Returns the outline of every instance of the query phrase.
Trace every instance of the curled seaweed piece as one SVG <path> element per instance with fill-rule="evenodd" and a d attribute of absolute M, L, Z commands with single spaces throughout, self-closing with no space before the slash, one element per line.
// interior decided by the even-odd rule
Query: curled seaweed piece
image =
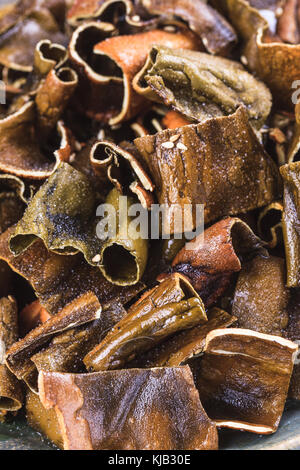
<path fill-rule="evenodd" d="M 38 8 L 33 8 L 23 15 L 21 12 L 13 27 L 9 28 L 2 32 L 0 39 L 0 63 L 5 66 L 18 71 L 31 72 L 33 68 L 34 51 L 37 43 L 42 40 L 48 39 L 56 43 L 63 44 L 67 42 L 66 36 L 61 32 L 58 24 L 55 18 L 50 11 L 45 8 Z"/>
<path fill-rule="evenodd" d="M 37 180 L 45 179 L 53 173 L 59 164 L 60 159 L 67 160 L 71 153 L 71 147 L 67 133 L 63 128 L 63 124 L 58 124 L 58 130 L 61 136 L 60 148 L 54 152 L 54 161 L 50 160 L 41 149 L 41 145 L 39 142 L 35 125 L 36 112 L 34 102 L 28 101 L 19 109 L 4 119 L 0 120 L 0 170 L 14 175 L 20 177 Z"/>
<path fill-rule="evenodd" d="M 42 136 L 47 136 L 54 128 L 61 117 L 78 84 L 78 78 L 76 72 L 70 68 L 64 67 L 57 70 L 52 69 L 48 74 L 45 80 L 39 88 L 35 97 L 35 101 L 37 112 L 37 124 Z"/>
<path fill-rule="evenodd" d="M 137 84 L 136 91 L 142 88 L 142 92 L 150 98 L 155 94 L 155 99 L 159 98 L 167 105 L 171 106 L 188 118 L 203 122 L 207 119 L 234 113 L 236 109 L 243 105 L 247 108 L 250 121 L 254 127 L 258 129 L 264 124 L 271 110 L 272 100 L 270 92 L 264 84 L 245 71 L 241 63 L 199 52 L 178 50 L 162 45 L 152 47 L 144 67 L 134 79 Z M 142 83 L 146 83 L 146 89 L 143 90 Z M 148 94 L 147 85 L 151 90 Z"/>
<path fill-rule="evenodd" d="M 34 196 L 27 208 L 23 217 L 17 225 L 10 241 L 10 247 L 15 256 L 21 253 L 35 241 L 36 237 L 41 238 L 48 249 L 63 254 L 74 254 L 79 251 L 83 252 L 87 260 L 91 262 L 101 241 L 96 236 L 93 223 L 95 215 L 95 197 L 92 189 L 86 177 L 66 163 L 61 163 L 57 170 L 43 185 Z"/>
<path fill-rule="evenodd" d="M 153 201 L 152 193 L 154 189 L 153 183 L 132 151 L 129 151 L 109 141 L 98 141 L 93 146 L 90 152 L 90 159 L 91 165 L 97 177 L 105 187 L 110 181 L 121 193 L 125 193 L 125 188 L 130 190 L 137 195 L 143 207 L 150 208 Z M 132 150 L 136 152 L 134 145 Z"/>
<path fill-rule="evenodd" d="M 147 353 L 138 358 L 129 365 L 129 367 L 135 367 L 137 362 L 138 367 L 171 367 L 183 365 L 190 362 L 195 356 L 199 356 L 203 352 L 205 345 L 206 337 L 210 331 L 222 328 L 227 328 L 236 322 L 236 318 L 221 309 L 214 307 L 208 313 L 208 321 L 204 323 L 179 333 L 175 335 Z"/>
<path fill-rule="evenodd" d="M 267 256 L 267 252 L 263 247 L 263 242 L 256 236 L 248 225 L 238 218 L 226 218 L 210 227 L 193 240 L 193 249 L 189 248 L 189 243 L 181 249 L 172 262 L 172 268 L 174 272 L 179 272 L 188 277 L 194 288 L 200 295 L 206 306 L 213 304 L 224 292 L 229 285 L 233 273 L 241 270 L 242 262 L 250 256 L 254 256 L 258 253 Z"/>
<path fill-rule="evenodd" d="M 277 198 L 281 191 L 281 184 L 279 172 L 275 164 L 265 151 L 257 139 L 248 120 L 248 114 L 244 108 L 239 108 L 233 115 L 211 119 L 201 124 L 185 126 L 179 129 L 167 130 L 158 133 L 154 136 L 148 136 L 137 138 L 134 142 L 142 157 L 141 161 L 152 176 L 155 185 L 158 202 L 166 205 L 162 229 L 162 233 L 176 233 L 176 227 L 172 205 L 176 204 L 183 209 L 185 204 L 191 204 L 194 210 L 196 204 L 204 204 L 204 221 L 207 223 L 227 215 L 236 215 L 269 204 Z M 187 230 L 194 230 L 196 221 L 193 213 L 193 218 Z M 177 140 L 172 142 L 175 135 Z M 242 140 L 239 135 L 244 135 Z"/>
<path fill-rule="evenodd" d="M 280 38 L 270 31 L 269 24 L 263 15 L 263 11 L 257 9 L 245 0 L 222 0 L 228 19 L 243 39 L 244 41 L 243 59 L 251 71 L 255 72 L 260 79 L 264 81 L 272 92 L 275 102 L 279 104 L 285 109 L 291 109 L 293 106 L 292 94 L 294 93 L 293 82 L 299 79 L 300 45 L 282 43 Z"/>
<path fill-rule="evenodd" d="M 114 284 L 119 285 L 134 285 L 141 279 L 146 267 L 148 256 L 148 240 L 140 233 L 137 237 L 130 234 L 130 224 L 133 218 L 129 215 L 130 207 L 134 205 L 135 200 L 129 197 L 126 202 L 127 208 L 126 215 L 120 212 L 120 194 L 115 187 L 107 196 L 106 203 L 115 209 L 115 213 L 107 215 L 107 220 L 108 226 L 113 227 L 116 223 L 116 232 L 105 241 L 102 244 L 98 253 L 100 270 L 107 279 Z"/>
<path fill-rule="evenodd" d="M 166 129 L 174 129 L 179 128 L 192 123 L 183 116 L 177 112 L 172 110 L 167 112 L 162 120 L 162 123 Z"/>
<path fill-rule="evenodd" d="M 28 206 L 24 215 L 17 225 L 10 241 L 10 248 L 15 255 L 22 253 L 35 241 L 37 237 L 42 239 L 48 249 L 60 254 L 75 254 L 80 250 L 89 264 L 99 267 L 106 278 L 113 283 L 121 285 L 131 285 L 137 283 L 141 278 L 146 266 L 148 250 L 148 241 L 141 235 L 137 237 L 130 234 L 130 223 L 133 218 L 129 216 L 127 210 L 125 219 L 118 212 L 121 204 L 119 192 L 114 188 L 106 198 L 106 203 L 116 210 L 112 214 L 111 210 L 107 218 L 108 233 L 96 227 L 96 197 L 92 187 L 85 175 L 65 163 L 61 163 L 57 170 L 43 185 L 35 195 Z M 126 202 L 128 208 L 135 203 L 135 199 L 129 198 Z M 114 227 L 116 232 L 109 236 Z"/>
<path fill-rule="evenodd" d="M 287 272 L 287 287 L 298 287 L 300 280 L 300 251 L 298 227 L 300 223 L 299 218 L 299 194 L 300 172 L 300 162 L 295 162 L 280 167 L 280 172 L 283 179 L 284 185 L 283 215 L 282 222 L 283 235 L 285 248 Z"/>
<path fill-rule="evenodd" d="M 258 228 L 258 232 L 261 238 L 266 241 L 271 249 L 274 248 L 281 243 L 283 239 L 282 226 L 282 222 L 281 222 L 283 210 L 283 206 L 281 202 L 273 202 L 264 208 L 259 214 L 257 224 Z"/>
<path fill-rule="evenodd" d="M 198 49 L 197 40 L 187 31 L 172 33 L 160 30 L 147 31 L 148 32 L 125 36 L 118 36 L 106 39 L 94 47 L 94 53 L 97 57 L 97 66 L 101 70 L 101 74 L 106 82 L 119 82 L 122 86 L 122 95 L 123 97 L 116 114 L 109 121 L 109 125 L 115 125 L 123 121 L 134 117 L 143 107 L 145 102 L 140 95 L 136 94 L 132 86 L 132 81 L 134 77 L 143 65 L 149 51 L 154 43 L 161 44 L 171 47 L 180 47 L 184 49 Z"/>
<path fill-rule="evenodd" d="M 96 371 L 120 368 L 139 354 L 152 348 L 158 343 L 175 333 L 206 322 L 207 319 L 202 301 L 185 278 L 179 275 L 175 275 L 165 279 L 161 284 L 145 294 L 129 309 L 128 313 L 107 335 L 100 344 L 87 354 L 83 361 L 87 368 Z"/>
<path fill-rule="evenodd" d="M 229 52 L 237 40 L 236 34 L 230 24 L 215 10 L 212 7 L 201 0 L 186 0 L 179 2 L 175 0 L 140 0 L 140 4 L 144 7 L 147 12 L 152 15 L 160 15 L 164 18 L 169 19 L 177 19 L 179 18 L 187 23 L 190 29 L 200 37 L 207 51 L 212 54 L 225 55 Z"/>
<path fill-rule="evenodd" d="M 263 333 L 281 336 L 288 323 L 288 313 L 289 291 L 285 286 L 285 264 L 283 259 L 272 256 L 265 258 L 259 256 L 244 264 L 238 278 L 235 291 L 232 308 L 232 314 L 238 318 L 238 327 L 249 329 Z"/>
<path fill-rule="evenodd" d="M 21 386 L 19 382 L 16 378 L 10 371 L 5 364 L 5 355 L 7 350 L 14 342 L 18 340 L 18 327 L 17 308 L 16 301 L 11 297 L 0 299 L 0 414 L 3 413 L 3 415 L 10 411 L 17 411 L 22 407 L 23 399 L 23 395 Z"/>
<path fill-rule="evenodd" d="M 295 343 L 277 336 L 267 335 L 249 330 L 236 328 L 214 330 L 209 333 L 206 339 L 204 355 L 193 369 L 196 377 L 196 384 L 200 394 L 202 402 L 210 417 L 215 421 L 217 426 L 248 431 L 260 434 L 269 434 L 276 431 L 283 411 L 295 359 L 298 347 Z"/>
<path fill-rule="evenodd" d="M 78 328 L 72 329 L 57 335 L 51 341 L 48 346 L 32 356 L 31 359 L 38 371 L 44 370 L 45 371 L 76 373 L 83 372 L 86 370 L 84 366 L 83 360 L 87 353 L 95 346 L 100 343 L 110 329 L 120 320 L 125 316 L 127 312 L 120 301 L 112 301 L 103 307 L 100 319 Z"/>
<path fill-rule="evenodd" d="M 41 372 L 39 376 L 40 400 L 46 409 L 55 409 L 58 415 L 65 450 L 79 450 L 122 449 L 126 450 L 185 449 L 217 449 L 218 443 L 216 427 L 207 417 L 202 407 L 189 366 L 174 368 L 138 369 L 99 372 L 92 374 L 65 374 Z M 122 420 L 118 419 L 122 413 Z M 188 426 L 181 425 L 188 422 Z"/>
<path fill-rule="evenodd" d="M 34 72 L 41 77 L 45 76 L 54 68 L 58 69 L 66 63 L 68 56 L 67 49 L 63 45 L 54 43 L 47 39 L 42 39 L 36 46 L 34 56 Z"/>
<path fill-rule="evenodd" d="M 21 379 L 25 381 L 31 390 L 37 392 L 36 383 L 37 376 L 35 366 L 31 361 L 32 356 L 49 342 L 53 336 L 73 327 L 85 324 L 100 318 L 101 310 L 101 306 L 97 298 L 91 291 L 76 299 L 55 315 L 51 317 L 41 325 L 32 330 L 23 338 L 11 346 L 6 355 L 6 363 L 11 372 Z"/>
<path fill-rule="evenodd" d="M 38 239 L 26 250 L 20 256 L 14 256 L 9 249 L 9 241 L 16 227 L 12 227 L 0 236 L 0 258 L 15 272 L 26 279 L 30 283 L 42 305 L 52 316 L 79 296 L 84 294 L 90 291 L 94 292 L 103 307 L 103 313 L 101 317 L 105 324 L 104 329 L 108 328 L 107 323 L 107 315 L 113 316 L 105 313 L 113 301 L 122 305 L 129 301 L 144 288 L 143 284 L 139 283 L 132 286 L 116 286 L 107 281 L 103 276 L 98 268 L 88 265 L 81 255 L 68 256 L 64 256 L 48 251 L 43 242 Z"/>

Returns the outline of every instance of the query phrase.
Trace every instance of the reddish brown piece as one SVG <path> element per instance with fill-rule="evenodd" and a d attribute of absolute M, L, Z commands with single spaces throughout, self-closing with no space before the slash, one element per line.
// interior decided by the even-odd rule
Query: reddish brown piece
<path fill-rule="evenodd" d="M 226 218 L 205 230 L 204 234 L 201 234 L 185 246 L 177 255 L 173 261 L 172 266 L 173 270 L 181 273 L 188 277 L 194 287 L 206 304 L 208 306 L 215 302 L 223 293 L 228 286 L 231 278 L 232 273 L 240 271 L 241 267 L 241 260 L 247 256 L 257 252 L 267 254 L 263 247 L 263 243 L 252 231 L 248 225 L 238 218 Z"/>
<path fill-rule="evenodd" d="M 21 336 L 25 336 L 28 332 L 46 321 L 50 318 L 50 316 L 46 309 L 45 310 L 40 303 L 38 299 L 23 308 L 19 315 L 19 319 L 20 325 Z"/>
<path fill-rule="evenodd" d="M 91 374 L 66 374 L 41 372 L 39 376 L 39 392 L 41 401 L 46 408 L 56 410 L 64 443 L 64 450 L 177 450 L 212 450 L 217 448 L 218 442 L 216 427 L 207 417 L 201 405 L 198 393 L 195 387 L 190 369 L 186 366 L 173 368 L 139 369 L 100 372 Z"/>

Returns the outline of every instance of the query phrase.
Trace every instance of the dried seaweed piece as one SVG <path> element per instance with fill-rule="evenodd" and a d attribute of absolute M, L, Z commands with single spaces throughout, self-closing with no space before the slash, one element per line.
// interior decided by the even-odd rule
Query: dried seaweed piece
<path fill-rule="evenodd" d="M 134 358 L 139 353 L 146 351 L 176 332 L 204 323 L 207 319 L 202 301 L 185 278 L 177 274 L 166 278 L 162 283 L 146 293 L 129 309 L 128 313 L 107 335 L 100 344 L 95 347 L 84 359 L 86 367 L 95 371 L 119 368 Z"/>
<path fill-rule="evenodd" d="M 71 150 L 66 133 L 62 124 L 58 124 L 58 130 L 62 135 L 60 145 L 61 147 L 54 152 L 55 161 L 51 161 L 41 150 L 36 131 L 35 124 L 35 106 L 33 102 L 29 101 L 12 114 L 0 121 L 0 170 L 21 177 L 38 180 L 44 179 L 50 176 L 58 166 L 61 159 L 66 160 L 70 154 Z"/>
<path fill-rule="evenodd" d="M 246 223 L 237 218 L 226 218 L 210 227 L 193 240 L 193 248 L 191 249 L 188 244 L 177 254 L 172 263 L 172 267 L 173 271 L 179 272 L 188 277 L 194 288 L 200 295 L 206 306 L 213 304 L 222 294 L 228 286 L 233 273 L 240 271 L 242 266 L 241 262 L 250 256 L 255 256 L 255 252 L 266 256 L 267 252 L 263 247 L 263 242 L 257 237 Z"/>
<path fill-rule="evenodd" d="M 264 124 L 270 112 L 272 103 L 272 97 L 266 86 L 244 70 L 240 63 L 203 53 L 191 51 L 184 51 L 164 46 L 153 46 L 145 66 L 139 75 L 139 82 L 145 82 L 159 97 L 165 104 L 171 106 L 188 118 L 203 122 L 208 119 L 218 116 L 229 115 L 235 112 L 242 105 L 246 106 L 252 125 L 258 129 Z"/>
<path fill-rule="evenodd" d="M 65 374 L 41 372 L 39 378 L 40 398 L 46 409 L 55 409 L 59 420 L 64 443 L 64 450 L 96 450 L 105 449 L 142 450 L 217 449 L 218 440 L 215 426 L 207 417 L 202 407 L 197 391 L 194 386 L 192 375 L 188 367 L 175 368 L 137 369 L 101 372 L 92 374 Z"/>
<path fill-rule="evenodd" d="M 41 77 L 46 76 L 49 72 L 55 68 L 58 69 L 67 61 L 68 57 L 67 49 L 63 45 L 54 43 L 47 39 L 42 39 L 36 46 L 34 56 L 34 72 Z"/>
<path fill-rule="evenodd" d="M 37 123 L 39 131 L 41 132 L 43 137 L 49 135 L 61 117 L 78 84 L 78 78 L 76 72 L 70 68 L 64 67 L 57 70 L 52 69 L 48 74 L 45 80 L 39 88 L 35 97 L 35 101 L 37 112 Z"/>
<path fill-rule="evenodd" d="M 292 342 L 277 336 L 273 336 L 242 329 L 215 330 L 207 335 L 204 357 L 193 368 L 196 375 L 196 382 L 202 402 L 210 417 L 216 422 L 217 426 L 250 431 L 259 434 L 269 434 L 276 431 L 283 411 L 298 346 Z"/>
<path fill-rule="evenodd" d="M 269 30 L 269 25 L 262 13 L 248 2 L 244 0 L 222 0 L 222 4 L 226 7 L 228 19 L 242 37 L 244 41 L 243 59 L 251 70 L 255 72 L 260 79 L 264 81 L 272 92 L 275 101 L 285 109 L 290 109 L 293 107 L 292 94 L 295 92 L 292 86 L 293 82 L 299 79 L 300 49 L 300 45 L 295 45 L 282 43 L 278 37 L 273 37 Z"/>
<path fill-rule="evenodd" d="M 88 265 L 81 255 L 68 256 L 64 256 L 48 251 L 43 242 L 38 239 L 23 253 L 16 257 L 11 253 L 9 246 L 9 241 L 14 230 L 14 226 L 0 236 L 0 258 L 7 263 L 12 270 L 26 279 L 32 286 L 38 299 L 46 310 L 52 315 L 56 313 L 79 296 L 89 291 L 94 292 L 103 307 L 103 313 L 102 318 L 104 317 L 105 307 L 113 301 L 123 304 L 129 301 L 144 288 L 143 284 L 139 283 L 133 286 L 116 286 L 107 281 L 103 276 L 98 268 Z"/>
<path fill-rule="evenodd" d="M 148 241 L 141 232 L 137 237 L 131 235 L 129 226 L 134 217 L 129 216 L 129 210 L 123 211 L 120 210 L 120 194 L 116 188 L 110 191 L 105 202 L 115 209 L 115 214 L 108 214 L 107 218 L 107 222 L 110 227 L 114 227 L 114 220 L 116 229 L 115 233 L 102 243 L 102 245 L 97 253 L 99 258 L 99 266 L 102 273 L 111 283 L 118 285 L 134 285 L 141 279 L 146 267 L 148 256 Z M 128 210 L 135 202 L 134 199 L 129 197 L 125 202 Z"/>
<path fill-rule="evenodd" d="M 53 42 L 63 44 L 67 42 L 66 36 L 60 32 L 58 24 L 52 14 L 44 8 L 30 12 L 25 17 L 21 16 L 14 26 L 2 33 L 0 37 L 0 63 L 12 69 L 27 72 L 31 72 L 36 44 L 43 39 L 48 39 Z"/>
<path fill-rule="evenodd" d="M 261 238 L 267 241 L 268 245 L 271 249 L 275 247 L 282 242 L 283 238 L 282 227 L 282 222 L 281 222 L 283 210 L 283 206 L 281 202 L 273 202 L 267 206 L 260 212 L 257 223 L 258 228 L 258 232 Z"/>
<path fill-rule="evenodd" d="M 101 72 L 104 82 L 114 81 L 122 84 L 122 100 L 119 104 L 119 108 L 116 113 L 109 121 L 109 125 L 115 125 L 136 115 L 143 107 L 145 103 L 144 99 L 136 93 L 132 87 L 131 82 L 136 74 L 143 65 L 149 51 L 154 43 L 161 44 L 170 47 L 181 47 L 184 49 L 198 49 L 198 43 L 194 36 L 187 31 L 172 33 L 160 30 L 155 30 L 133 35 L 112 37 L 105 40 L 98 44 L 94 48 L 94 53 L 97 57 L 97 65 Z"/>
<path fill-rule="evenodd" d="M 226 328 L 236 322 L 236 318 L 223 310 L 215 307 L 208 312 L 208 321 L 205 323 L 177 334 L 167 340 L 162 344 L 150 351 L 129 365 L 129 367 L 135 367 L 137 362 L 138 367 L 170 367 L 179 366 L 189 362 L 194 356 L 198 356 L 203 352 L 207 334 L 215 329 Z"/>
<path fill-rule="evenodd" d="M 235 291 L 232 308 L 232 314 L 238 318 L 238 327 L 254 330 L 266 334 L 271 334 L 281 336 L 288 323 L 288 313 L 289 291 L 285 286 L 285 264 L 283 259 L 271 256 L 267 258 L 263 258 L 258 256 L 244 265 L 239 275 Z"/>
<path fill-rule="evenodd" d="M 76 299 L 59 312 L 44 323 L 28 333 L 25 337 L 14 344 L 8 351 L 6 355 L 6 363 L 9 368 L 19 379 L 23 379 L 26 382 L 30 389 L 36 392 L 36 370 L 34 365 L 31 361 L 31 357 L 45 345 L 55 335 L 73 327 L 85 324 L 99 318 L 101 313 L 101 306 L 97 298 L 91 291 Z"/>
<path fill-rule="evenodd" d="M 212 54 L 225 55 L 229 52 L 237 40 L 236 34 L 230 24 L 218 12 L 201 0 L 184 0 L 179 3 L 175 0 L 140 0 L 140 3 L 150 15 L 159 15 L 167 19 L 175 19 L 179 18 L 187 23 L 190 29 L 200 37 L 207 51 Z"/>
<path fill-rule="evenodd" d="M 258 141 L 248 121 L 248 116 L 245 108 L 239 108 L 235 113 L 229 116 L 211 119 L 202 124 L 185 126 L 174 130 L 165 130 L 155 135 L 138 138 L 134 142 L 142 157 L 146 169 L 152 176 L 159 204 L 167 204 L 163 224 L 162 233 L 175 233 L 174 215 L 171 204 L 177 204 L 184 209 L 184 204 L 204 204 L 204 219 L 207 223 L 227 215 L 239 214 L 265 205 L 276 199 L 281 190 L 281 183 L 278 170 L 276 166 Z M 177 141 L 166 148 L 162 144 L 169 142 L 173 135 L 179 135 Z M 194 229 L 195 220 L 188 229 Z"/>
<path fill-rule="evenodd" d="M 10 247 L 15 256 L 21 253 L 35 241 L 36 237 L 41 238 L 48 249 L 61 254 L 75 254 L 79 249 L 90 263 L 102 244 L 96 235 L 95 224 L 95 196 L 91 186 L 86 177 L 66 163 L 61 163 L 57 170 L 42 186 L 32 199 L 23 217 L 17 225 L 10 241 Z"/>
<path fill-rule="evenodd" d="M 286 258 L 287 272 L 287 287 L 295 287 L 299 286 L 300 276 L 300 261 L 299 256 L 300 252 L 298 226 L 299 228 L 299 200 L 300 162 L 295 162 L 280 167 L 280 172 L 284 182 L 284 190 L 283 215 L 282 224 Z"/>
<path fill-rule="evenodd" d="M 57 415 L 54 409 L 46 410 L 42 404 L 40 400 L 38 395 L 30 390 L 28 390 L 26 396 L 26 418 L 29 425 L 33 428 L 47 437 L 51 441 L 60 448 L 63 448 L 63 442 L 58 419 Z"/>
<path fill-rule="evenodd" d="M 115 186 L 121 194 L 131 191 L 136 194 L 144 208 L 150 208 L 152 203 L 154 202 L 151 193 L 155 190 L 151 180 L 134 154 L 136 150 L 135 146 L 130 151 L 109 141 L 97 141 L 90 150 L 90 162 L 96 176 L 104 187 L 111 183 Z"/>
<path fill-rule="evenodd" d="M 18 411 L 22 406 L 23 398 L 23 394 L 21 386 L 19 382 L 16 378 L 10 371 L 5 364 L 5 355 L 7 350 L 18 338 L 18 330 L 17 307 L 15 299 L 11 297 L 0 299 L 0 411 L 4 415 L 9 411 Z"/>

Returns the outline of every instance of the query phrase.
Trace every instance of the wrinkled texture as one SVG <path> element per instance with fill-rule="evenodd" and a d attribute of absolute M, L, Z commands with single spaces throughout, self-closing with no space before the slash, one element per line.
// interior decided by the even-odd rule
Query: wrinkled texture
<path fill-rule="evenodd" d="M 171 106 L 188 118 L 203 122 L 210 118 L 231 114 L 243 104 L 247 109 L 251 124 L 258 129 L 262 126 L 270 113 L 272 101 L 270 93 L 266 86 L 244 70 L 240 63 L 218 57 L 214 57 L 204 53 L 172 49 L 164 46 L 153 46 L 143 70 L 139 75 L 139 82 L 146 82 L 151 89 L 166 105 Z"/>
<path fill-rule="evenodd" d="M 192 375 L 188 367 L 182 368 L 138 369 L 100 372 L 92 374 L 80 374 L 76 375 L 41 372 L 39 378 L 40 398 L 46 409 L 56 408 L 60 420 L 65 450 L 113 450 L 164 450 L 183 449 L 188 450 L 217 449 L 218 441 L 215 425 L 207 418 L 194 385 Z"/>
<path fill-rule="evenodd" d="M 189 242 L 181 249 L 172 262 L 172 270 L 183 274 L 189 278 L 193 286 L 207 306 L 214 303 L 224 292 L 228 286 L 231 279 L 232 273 L 240 271 L 242 261 L 256 253 L 267 254 L 262 242 L 252 231 L 249 226 L 239 219 L 235 218 L 226 218 L 210 227 Z"/>
<path fill-rule="evenodd" d="M 216 330 L 207 335 L 204 357 L 193 367 L 196 378 L 196 384 L 200 394 L 202 402 L 210 417 L 216 422 L 217 426 L 245 430 L 261 434 L 269 434 L 276 431 L 283 411 L 293 367 L 293 363 L 298 346 L 292 342 L 276 336 L 265 335 L 244 329 L 230 329 Z"/>
<path fill-rule="evenodd" d="M 87 354 L 84 360 L 86 367 L 95 371 L 119 368 L 142 352 L 146 351 L 176 332 L 190 328 L 199 324 L 205 323 L 207 319 L 203 303 L 187 280 L 179 274 L 175 274 L 168 277 L 160 284 L 144 294 L 129 310 L 127 314 L 121 320 L 107 335 L 100 344 Z"/>
<path fill-rule="evenodd" d="M 288 311 L 287 307 L 289 300 L 289 291 L 285 286 L 285 279 L 286 277 L 284 260 L 280 258 L 271 256 L 267 258 L 263 258 L 258 256 L 244 265 L 239 275 L 235 291 L 232 308 L 232 314 L 238 318 L 238 327 L 254 330 L 263 333 L 281 336 L 288 323 Z"/>
<path fill-rule="evenodd" d="M 211 119 L 202 124 L 186 126 L 175 130 L 165 130 L 153 136 L 140 137 L 134 141 L 152 177 L 157 189 L 157 196 L 159 204 L 178 204 L 182 207 L 186 204 L 204 204 L 204 218 L 205 224 L 225 215 L 233 215 L 245 212 L 265 205 L 271 202 L 281 190 L 281 184 L 277 167 L 263 149 L 248 122 L 247 112 L 241 107 L 232 116 Z M 171 207 L 166 208 L 162 232 L 175 233 L 174 218 Z M 163 144 L 170 141 L 173 135 L 180 135 L 171 148 L 164 148 Z M 194 229 L 195 220 L 189 220 L 186 229 Z M 185 151 L 180 148 L 179 144 L 184 144 Z"/>

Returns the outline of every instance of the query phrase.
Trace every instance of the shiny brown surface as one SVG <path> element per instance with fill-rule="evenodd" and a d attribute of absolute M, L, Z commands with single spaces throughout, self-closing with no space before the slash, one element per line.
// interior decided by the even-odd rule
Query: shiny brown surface
<path fill-rule="evenodd" d="M 80 450 L 105 449 L 132 450 L 217 449 L 218 441 L 215 425 L 207 418 L 200 402 L 198 393 L 195 388 L 190 370 L 187 366 L 180 368 L 134 369 L 128 370 L 99 372 L 92 374 L 80 374 L 76 375 L 41 372 L 39 379 L 40 398 L 47 410 L 55 407 L 64 439 L 64 449 Z"/>

